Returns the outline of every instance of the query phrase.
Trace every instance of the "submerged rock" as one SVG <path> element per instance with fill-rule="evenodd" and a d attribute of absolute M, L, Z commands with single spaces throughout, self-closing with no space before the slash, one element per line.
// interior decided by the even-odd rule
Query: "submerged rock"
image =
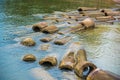
<path fill-rule="evenodd" d="M 48 26 L 49 25 L 45 22 L 40 22 L 35 24 L 34 24 L 32 28 L 34 30 L 32 31 L 39 32 L 44 28 Z"/>
<path fill-rule="evenodd" d="M 41 39 L 40 40 L 40 41 L 45 42 L 49 42 L 53 40 L 53 38 L 49 37 L 45 37 Z"/>
<path fill-rule="evenodd" d="M 36 57 L 35 56 L 31 54 L 28 54 L 23 57 L 23 61 L 28 61 L 26 62 L 32 61 L 36 61 Z"/>
<path fill-rule="evenodd" d="M 25 46 L 33 46 L 37 43 L 31 38 L 25 38 L 25 39 L 21 41 L 21 44 Z"/>
<path fill-rule="evenodd" d="M 44 58 L 39 61 L 39 64 L 44 65 L 49 65 L 53 66 L 57 65 L 57 61 L 56 57 L 48 56 Z"/>

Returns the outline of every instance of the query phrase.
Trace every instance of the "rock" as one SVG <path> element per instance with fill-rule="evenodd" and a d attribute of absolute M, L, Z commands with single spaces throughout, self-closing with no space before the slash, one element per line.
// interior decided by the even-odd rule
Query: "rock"
<path fill-rule="evenodd" d="M 34 24 L 32 28 L 34 30 L 32 31 L 39 32 L 44 28 L 48 26 L 49 25 L 45 22 L 40 22 L 35 24 Z"/>
<path fill-rule="evenodd" d="M 95 69 L 94 71 L 90 72 L 90 74 L 88 75 L 86 80 L 120 80 L 120 75 L 115 74 L 110 72 L 105 71 L 101 69 L 97 69 L 99 68 Z"/>
<path fill-rule="evenodd" d="M 25 46 L 34 46 L 36 44 L 34 40 L 31 38 L 25 38 L 25 39 L 21 41 L 21 44 Z"/>
<path fill-rule="evenodd" d="M 95 27 L 95 23 L 91 18 L 87 18 L 80 22 L 80 24 L 82 24 L 86 29 L 90 28 L 94 28 Z"/>
<path fill-rule="evenodd" d="M 59 68 L 62 69 L 67 69 L 72 70 L 74 66 L 75 62 L 74 57 L 74 52 L 69 52 L 62 60 L 60 63 Z"/>
<path fill-rule="evenodd" d="M 97 68 L 93 63 L 87 61 L 86 53 L 85 50 L 81 49 L 80 49 L 75 56 L 76 63 L 74 67 L 74 71 L 78 77 L 79 76 L 81 78 L 86 78 L 86 77 L 89 73 L 90 72 Z M 89 70 L 86 74 L 82 74 L 87 70 Z"/>
<path fill-rule="evenodd" d="M 49 49 L 50 45 L 48 44 L 42 44 L 41 46 L 41 50 L 45 50 L 44 51 Z"/>
<path fill-rule="evenodd" d="M 64 45 L 65 44 L 73 38 L 69 36 L 65 36 L 67 37 L 64 37 L 60 39 L 54 41 L 55 44 L 60 45 Z"/>
<path fill-rule="evenodd" d="M 100 17 L 96 17 L 96 20 L 103 21 L 103 22 L 106 21 L 114 20 L 115 18 L 111 16 L 102 16 Z"/>
<path fill-rule="evenodd" d="M 35 56 L 31 54 L 28 54 L 23 57 L 23 61 L 29 62 L 30 61 L 36 61 L 36 57 Z"/>
<path fill-rule="evenodd" d="M 48 56 L 44 58 L 39 61 L 39 64 L 44 65 L 49 65 L 53 66 L 57 65 L 57 61 L 56 57 L 50 56 Z"/>
<path fill-rule="evenodd" d="M 42 32 L 45 33 L 54 33 L 58 31 L 58 28 L 56 26 L 52 25 L 53 26 L 49 26 L 43 29 Z"/>

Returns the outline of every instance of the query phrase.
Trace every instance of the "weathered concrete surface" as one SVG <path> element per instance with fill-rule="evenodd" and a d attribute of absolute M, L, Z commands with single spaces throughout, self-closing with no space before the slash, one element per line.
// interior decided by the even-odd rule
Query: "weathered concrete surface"
<path fill-rule="evenodd" d="M 48 56 L 44 58 L 39 61 L 39 64 L 44 65 L 51 64 L 49 65 L 53 66 L 57 65 L 57 61 L 56 57 Z"/>
<path fill-rule="evenodd" d="M 33 46 L 37 43 L 31 38 L 26 38 L 22 40 L 21 43 L 22 45 L 27 46 Z"/>
<path fill-rule="evenodd" d="M 120 75 L 117 75 L 113 73 L 109 72 L 107 72 L 103 70 L 96 68 L 98 69 L 96 69 L 89 74 L 86 80 L 120 80 Z"/>

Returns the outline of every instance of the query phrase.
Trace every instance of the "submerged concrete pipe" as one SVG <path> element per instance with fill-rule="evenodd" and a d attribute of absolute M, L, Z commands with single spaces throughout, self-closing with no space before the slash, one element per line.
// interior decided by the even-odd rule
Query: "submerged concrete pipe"
<path fill-rule="evenodd" d="M 49 25 L 45 22 L 40 22 L 35 24 L 34 24 L 32 28 L 34 30 L 32 31 L 39 32 L 44 28 L 48 26 Z"/>
<path fill-rule="evenodd" d="M 102 16 L 100 17 L 96 17 L 96 20 L 104 22 L 104 21 L 108 21 L 116 19 L 112 16 Z"/>
<path fill-rule="evenodd" d="M 51 26 L 49 26 L 43 29 L 42 32 L 45 33 L 51 33 L 49 34 L 54 33 L 58 31 L 58 27 L 57 27 L 53 25 Z"/>
<path fill-rule="evenodd" d="M 26 38 L 22 40 L 21 43 L 22 45 L 27 46 L 33 46 L 37 43 L 31 38 Z"/>
<path fill-rule="evenodd" d="M 74 71 L 76 73 L 77 76 L 81 77 L 81 78 L 86 78 L 87 75 L 93 70 L 97 68 L 93 63 L 87 61 L 86 54 L 85 50 L 82 50 L 82 49 L 77 52 L 77 54 L 75 55 L 76 63 L 74 68 Z M 87 71 L 87 72 L 86 72 Z M 86 73 L 85 72 L 86 72 Z"/>
<path fill-rule="evenodd" d="M 82 24 L 83 27 L 84 25 L 85 29 L 92 28 L 96 27 L 95 26 L 95 23 L 91 18 L 87 18 L 85 19 L 79 23 Z"/>
<path fill-rule="evenodd" d="M 45 42 L 49 42 L 53 40 L 53 38 L 49 37 L 45 37 L 41 39 L 40 40 L 40 41 Z"/>
<path fill-rule="evenodd" d="M 57 61 L 56 57 L 50 56 L 48 56 L 44 58 L 39 61 L 39 64 L 49 66 L 49 65 L 52 66 L 56 66 L 57 65 Z"/>
<path fill-rule="evenodd" d="M 105 16 L 120 16 L 120 11 L 113 11 L 111 12 L 105 12 L 105 14 L 104 12 Z"/>
<path fill-rule="evenodd" d="M 61 45 L 63 45 L 70 41 L 72 38 L 73 37 L 67 36 L 65 37 L 64 37 L 60 39 L 54 41 L 54 44 Z"/>
<path fill-rule="evenodd" d="M 115 74 L 111 72 L 105 71 L 101 69 L 98 69 L 98 68 L 94 70 L 88 75 L 86 80 L 120 80 L 120 75 Z"/>
<path fill-rule="evenodd" d="M 59 65 L 60 70 L 61 69 L 64 69 L 73 70 L 75 64 L 75 60 L 74 55 L 79 49 L 80 47 L 80 43 L 79 42 L 75 42 L 71 44 L 68 49 L 66 53 L 65 54 L 65 55 L 61 61 Z"/>

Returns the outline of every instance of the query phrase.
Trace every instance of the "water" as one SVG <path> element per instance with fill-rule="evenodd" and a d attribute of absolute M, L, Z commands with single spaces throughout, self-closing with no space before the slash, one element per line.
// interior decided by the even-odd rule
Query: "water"
<path fill-rule="evenodd" d="M 36 0 L 32 1 L 26 0 L 0 0 L 0 51 L 0 58 L 1 56 L 0 63 L 0 69 L 1 67 L 0 74 L 0 80 L 41 80 L 35 76 L 33 76 L 31 70 L 33 70 L 37 68 L 42 68 L 44 75 L 44 71 L 47 71 L 48 75 L 52 76 L 54 79 L 59 80 L 72 80 L 75 76 L 73 72 L 68 72 L 64 73 L 64 71 L 59 70 L 58 67 L 49 68 L 45 68 L 39 65 L 38 63 L 40 59 L 47 55 L 53 55 L 57 56 L 58 62 L 60 61 L 63 56 L 60 55 L 62 55 L 66 52 L 67 48 L 69 45 L 69 43 L 63 46 L 58 46 L 53 44 L 53 42 L 50 43 L 50 49 L 46 51 L 43 51 L 39 50 L 39 48 L 40 44 L 45 44 L 39 41 L 39 39 L 44 36 L 46 36 L 46 34 L 40 33 L 34 33 L 31 28 L 31 26 L 27 26 L 27 25 L 31 25 L 37 22 L 42 21 L 42 17 L 45 15 L 49 15 L 55 11 L 65 11 L 74 10 L 79 6 L 83 6 L 85 5 L 90 6 L 94 6 L 97 4 L 93 4 L 87 5 L 88 2 L 84 3 L 83 1 L 75 0 Z M 120 42 L 120 24 L 115 24 L 117 25 L 101 26 L 103 27 L 100 26 L 96 29 L 84 32 L 81 32 L 77 34 L 72 34 L 75 36 L 74 41 L 80 41 L 84 46 L 87 52 L 88 60 L 91 61 L 99 67 L 105 70 L 108 70 L 117 74 L 120 74 L 120 53 L 120 46 L 119 48 Z M 27 47 L 20 45 L 20 41 L 26 37 L 32 37 L 36 42 L 38 44 L 34 47 Z M 22 57 L 27 53 L 31 53 L 35 55 L 37 57 L 37 61 L 33 63 L 29 63 L 25 62 L 22 61 Z M 101 4 L 100 7 L 110 7 L 109 5 Z M 70 77 L 68 77 L 72 75 L 74 76 Z"/>

